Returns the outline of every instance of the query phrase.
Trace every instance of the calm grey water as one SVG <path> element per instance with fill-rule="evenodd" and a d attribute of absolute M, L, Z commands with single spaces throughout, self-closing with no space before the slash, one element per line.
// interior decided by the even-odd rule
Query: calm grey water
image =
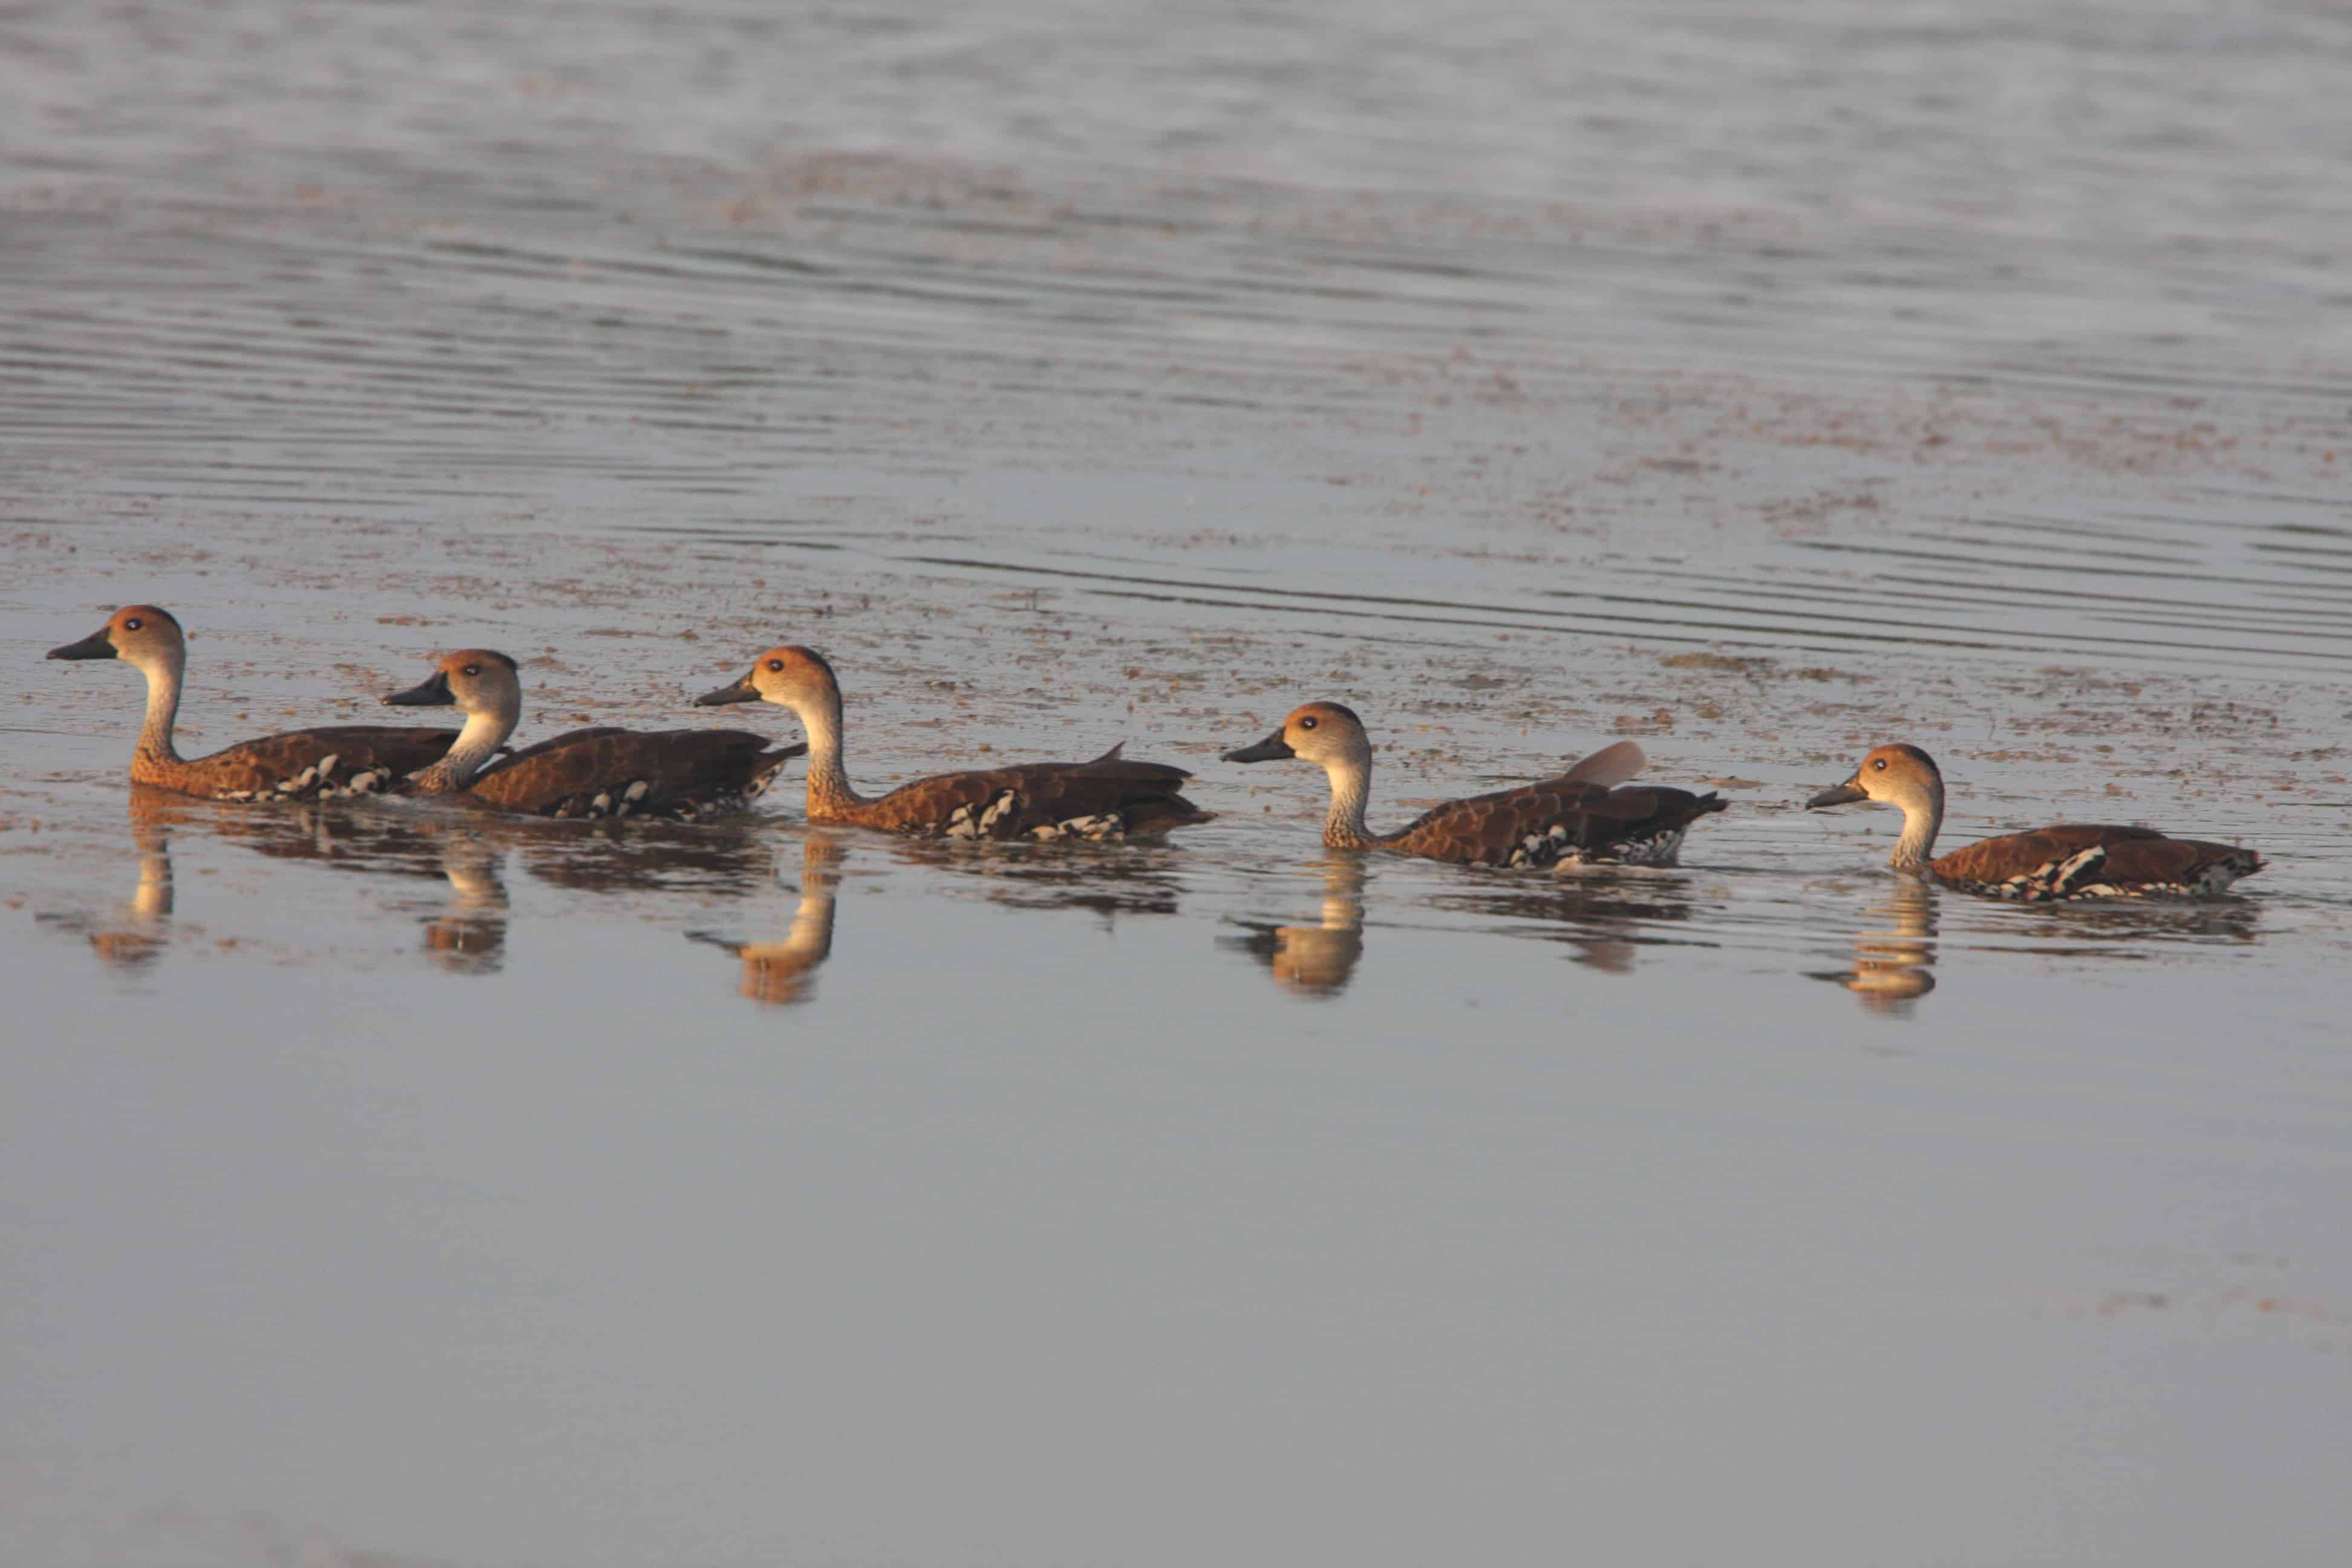
<path fill-rule="evenodd" d="M 583 5 L 63 6 L 0 12 L 0 664 L 17 672 L 0 764 L 0 1562 L 27 1565 L 1548 1563 L 2337 1564 L 2352 1548 L 2351 783 L 2352 506 L 2350 17 L 2326 6 L 1850 4 L 1596 7 Z M 186 749 L 374 710 L 439 647 L 488 643 L 523 659 L 532 737 L 584 717 L 656 726 L 778 639 L 823 647 L 849 686 L 851 769 L 870 786 L 959 762 L 1131 750 L 1193 766 L 1219 821 L 1160 847 L 986 854 L 804 828 L 796 792 L 730 826 L 502 824 L 421 805 L 250 811 L 127 791 L 136 676 L 38 658 L 134 598 L 170 605 L 194 632 Z M 1313 773 L 1215 762 L 1310 696 L 1356 705 L 1379 744 L 1378 822 L 1638 736 L 1659 779 L 1727 793 L 1675 870 L 1552 879 L 1324 854 Z M 2225 906 L 2035 911 L 1957 900 L 1886 876 L 1891 816 L 1796 809 L 1892 738 L 1929 745 L 1953 782 L 1952 838 L 2063 817 L 2124 818 L 2260 845 L 2275 866 Z"/>

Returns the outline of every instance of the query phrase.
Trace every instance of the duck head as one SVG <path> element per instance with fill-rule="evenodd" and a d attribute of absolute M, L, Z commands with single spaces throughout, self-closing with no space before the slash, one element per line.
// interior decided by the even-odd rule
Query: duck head
<path fill-rule="evenodd" d="M 1907 743 L 1894 743 L 1876 747 L 1864 756 L 1853 776 L 1843 784 L 1818 793 L 1807 801 L 1808 809 L 1824 808 L 1867 800 L 1899 806 L 1908 813 L 1928 813 L 1940 818 L 1943 803 L 1943 783 L 1937 764 L 1926 751 Z"/>
<path fill-rule="evenodd" d="M 520 718 L 521 692 L 518 666 L 510 657 L 494 650 L 478 648 L 453 651 L 439 661 L 432 676 L 414 688 L 385 694 L 380 700 L 387 706 L 457 706 L 469 717 L 487 716 L 500 720 L 510 726 Z"/>
<path fill-rule="evenodd" d="M 118 609 L 104 626 L 86 638 L 48 650 L 47 658 L 74 660 L 120 658 L 140 668 L 176 668 L 184 660 L 185 640 L 182 626 L 167 610 L 150 605 L 131 605 Z"/>
<path fill-rule="evenodd" d="M 734 682 L 695 698 L 696 706 L 716 706 L 755 701 L 769 701 L 803 714 L 839 703 L 839 684 L 832 668 L 822 655 L 803 646 L 785 645 L 772 648 L 757 658 L 748 673 Z"/>
<path fill-rule="evenodd" d="M 1223 753 L 1225 761 L 1244 763 L 1295 758 L 1316 763 L 1327 768 L 1358 768 L 1370 764 L 1370 746 L 1360 719 L 1349 709 L 1335 702 L 1316 701 L 1297 708 L 1273 733 L 1259 742 Z"/>
<path fill-rule="evenodd" d="M 1852 777 L 1843 784 L 1815 795 L 1807 802 L 1808 809 L 1829 807 L 1863 800 L 1895 805 L 1904 812 L 1905 825 L 1888 863 L 1899 870 L 1917 872 L 1927 866 L 1944 814 L 1944 788 L 1939 769 L 1927 752 L 1905 742 L 1876 747 L 1866 754 Z"/>

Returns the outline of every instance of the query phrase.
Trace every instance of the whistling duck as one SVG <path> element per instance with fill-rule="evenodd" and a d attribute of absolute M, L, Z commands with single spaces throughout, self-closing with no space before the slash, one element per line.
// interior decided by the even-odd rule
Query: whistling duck
<path fill-rule="evenodd" d="M 1931 859 L 1930 854 L 1944 816 L 1944 783 L 1935 761 L 1918 747 L 1897 742 L 1871 750 L 1848 782 L 1811 796 L 1809 810 L 1867 800 L 1896 805 L 1905 814 L 1905 826 L 1888 862 L 1896 870 L 1927 876 L 1961 891 L 2032 903 L 2096 898 L 2205 897 L 2221 893 L 2239 879 L 2265 868 L 2260 856 L 2252 849 L 2168 837 L 2150 828 L 2091 825 L 2061 825 L 1989 839 Z"/>
<path fill-rule="evenodd" d="M 1622 741 L 1586 758 L 1558 778 L 1439 805 L 1394 833 L 1374 834 L 1365 823 L 1371 769 L 1371 748 L 1360 717 L 1340 703 L 1318 701 L 1297 708 L 1265 741 L 1224 753 L 1225 761 L 1247 763 L 1297 757 L 1323 766 L 1332 792 L 1322 840 L 1332 848 L 1384 849 L 1460 864 L 1517 868 L 1599 863 L 1672 865 L 1689 826 L 1700 816 L 1727 809 L 1720 798 L 1663 786 L 1613 787 L 1636 775 L 1647 761 L 1638 745 Z"/>
<path fill-rule="evenodd" d="M 644 732 L 601 726 L 566 732 L 492 763 L 491 759 L 520 721 L 522 698 L 517 666 L 509 656 L 484 648 L 452 652 L 419 686 L 383 697 L 386 705 L 455 705 L 467 714 L 467 723 L 445 756 L 396 786 L 404 793 L 463 795 L 499 810 L 553 817 L 658 816 L 689 820 L 740 806 L 765 790 L 789 759 L 808 750 L 800 742 L 770 751 L 767 737 L 741 730 L 688 730 Z"/>
<path fill-rule="evenodd" d="M 230 801 L 317 799 L 366 793 L 443 757 L 458 737 L 456 731 L 366 725 L 325 726 L 250 740 L 198 759 L 182 759 L 173 742 L 185 662 L 185 637 L 177 620 L 163 608 L 135 604 L 120 608 L 100 630 L 80 641 L 48 650 L 49 659 L 120 658 L 142 671 L 149 684 L 146 714 L 131 763 L 132 782 L 190 795 Z"/>
<path fill-rule="evenodd" d="M 1091 762 L 1034 763 L 940 774 L 913 782 L 877 798 L 862 797 L 851 785 L 842 764 L 842 694 L 835 672 L 824 658 L 807 647 L 785 645 L 762 653 L 743 679 L 695 700 L 704 706 L 765 700 L 791 709 L 800 719 L 808 737 L 807 819 L 814 824 L 864 826 L 912 836 L 997 840 L 1111 840 L 1155 835 L 1213 817 L 1178 793 L 1190 774 L 1179 767 L 1122 760 L 1118 745 Z"/>

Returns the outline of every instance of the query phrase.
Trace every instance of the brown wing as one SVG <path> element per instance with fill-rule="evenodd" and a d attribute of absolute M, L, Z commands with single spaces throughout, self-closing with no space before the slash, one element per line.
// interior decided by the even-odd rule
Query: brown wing
<path fill-rule="evenodd" d="M 2220 885 L 2261 868 L 2261 860 L 2253 851 L 2236 847 L 2163 837 L 2148 840 L 2135 840 L 2111 845 L 2099 879 L 2112 884 L 2204 891 L 2218 870 L 2229 871 Z"/>
<path fill-rule="evenodd" d="M 1382 841 L 1392 848 L 1457 863 L 1497 865 L 1547 865 L 1567 853 L 1601 849 L 1612 844 L 1654 837 L 1684 826 L 1699 816 L 1726 808 L 1718 798 L 1661 786 L 1611 789 L 1566 777 L 1441 805 Z"/>
<path fill-rule="evenodd" d="M 746 731 L 693 730 L 646 732 L 600 728 L 543 742 L 479 774 L 467 794 L 496 809 L 541 816 L 589 816 L 634 815 L 689 816 L 739 803 L 805 748 L 797 745 L 769 751 L 768 737 Z"/>
<path fill-rule="evenodd" d="M 2149 828 L 2101 825 L 2056 825 L 2047 827 L 1990 838 L 1937 858 L 1929 868 L 1938 876 L 1960 881 L 1997 885 L 2042 870 L 2095 847 L 2105 847 L 2110 866 L 2118 851 L 2131 846 L 2166 842 L 2164 835 Z"/>
<path fill-rule="evenodd" d="M 169 786 L 192 792 L 242 798 L 304 798 L 346 787 L 354 775 L 367 772 L 395 779 L 430 765 L 446 754 L 457 740 L 458 731 L 396 726 L 352 725 L 320 727 L 255 739 L 180 765 Z M 320 764 L 331 760 L 334 765 L 321 777 Z"/>
<path fill-rule="evenodd" d="M 1702 816 L 1726 811 L 1729 805 L 1712 792 L 1703 795 L 1670 786 L 1654 785 L 1612 790 L 1608 798 L 1612 805 L 1601 820 L 1624 824 L 1624 831 L 1607 842 L 1645 839 L 1684 829 Z"/>
<path fill-rule="evenodd" d="M 1121 759 L 1115 749 L 1098 759 L 1078 763 L 1034 763 L 938 775 L 912 782 L 875 803 L 860 816 L 869 825 L 916 835 L 998 839 L 1143 836 L 1211 817 L 1179 793 L 1189 775 L 1182 768 Z"/>
<path fill-rule="evenodd" d="M 476 783 L 530 759 L 601 737 L 626 735 L 631 732 L 624 728 L 614 726 L 592 726 L 561 733 L 516 751 L 494 762 L 476 775 Z"/>
<path fill-rule="evenodd" d="M 1558 854 L 1556 828 L 1570 836 L 1581 830 L 1593 809 L 1603 807 L 1611 793 L 1603 787 L 1560 779 L 1440 804 L 1383 840 L 1391 847 L 1451 862 L 1469 864 L 1509 864 L 1549 844 Z"/>

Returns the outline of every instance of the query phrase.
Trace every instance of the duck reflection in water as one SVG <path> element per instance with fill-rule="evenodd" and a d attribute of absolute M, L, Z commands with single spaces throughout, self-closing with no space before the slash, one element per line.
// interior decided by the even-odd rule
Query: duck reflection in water
<path fill-rule="evenodd" d="M 688 940 L 719 947 L 741 962 L 740 994 L 756 1002 L 779 1005 L 804 1003 L 814 999 L 814 973 L 829 957 L 834 938 L 838 867 L 844 853 L 840 839 L 821 830 L 811 830 L 803 845 L 799 903 L 788 931 L 781 941 L 736 942 L 705 931 L 688 931 Z"/>
<path fill-rule="evenodd" d="M 2111 958 L 2147 962 L 2158 944 L 2184 943 L 2200 946 L 2249 944 L 2263 935 L 2263 903 L 2258 900 L 2232 897 L 2203 902 L 2132 901 L 2067 905 L 2048 912 L 2032 905 L 2018 913 L 2030 917 L 1997 925 L 2004 934 L 2021 934 L 2039 952 L 2077 958 Z"/>
<path fill-rule="evenodd" d="M 656 819 L 560 821 L 422 812 L 412 833 L 438 850 L 435 863 L 452 889 L 446 907 L 426 922 L 426 947 L 452 973 L 495 973 L 502 963 L 509 903 L 501 875 L 509 850 L 514 851 L 531 879 L 569 891 L 593 894 L 653 892 L 686 885 L 706 894 L 742 897 L 766 887 L 770 851 L 766 837 L 747 823 L 725 821 L 685 827 Z"/>
<path fill-rule="evenodd" d="M 899 863 L 950 874 L 977 889 L 988 901 L 1008 908 L 1034 911 L 1081 910 L 1096 914 L 1108 931 L 1120 916 L 1177 914 L 1181 883 L 1176 870 L 1184 850 L 1163 843 L 1143 842 L 1113 847 L 1079 843 L 990 846 L 985 851 L 961 841 L 914 838 L 892 842 L 887 848 Z"/>
<path fill-rule="evenodd" d="M 440 967 L 456 973 L 493 973 L 502 967 L 509 903 L 501 875 L 504 853 L 474 831 L 451 827 L 442 851 L 441 867 L 451 889 L 446 908 L 425 921 L 425 949 Z"/>
<path fill-rule="evenodd" d="M 1937 891 L 1923 880 L 1898 877 L 1888 888 L 1885 898 L 1865 907 L 1874 924 L 1853 936 L 1854 966 L 1848 970 L 1812 973 L 1811 977 L 1842 984 L 1854 993 L 1866 1011 L 1888 1017 L 1909 1018 L 1918 999 L 1934 990 L 1938 910 Z M 1875 929 L 1881 920 L 1886 929 Z"/>
<path fill-rule="evenodd" d="M 1218 938 L 1219 945 L 1250 954 L 1267 966 L 1278 984 L 1296 994 L 1312 998 L 1335 996 L 1347 986 L 1362 955 L 1366 869 L 1362 854 L 1348 849 L 1326 849 L 1321 861 L 1324 893 L 1320 922 L 1315 925 L 1243 922 L 1249 935 Z"/>
<path fill-rule="evenodd" d="M 272 858 L 322 863 L 337 868 L 446 879 L 451 890 L 447 907 L 426 921 L 425 948 L 448 967 L 471 973 L 495 969 L 504 937 L 506 898 L 498 878 L 499 849 L 457 824 L 394 823 L 334 804 L 306 803 L 267 813 L 253 813 L 154 786 L 134 784 L 127 804 L 132 839 L 139 857 L 139 882 L 129 904 L 110 917 L 47 917 L 86 934 L 99 955 L 110 964 L 133 969 L 152 963 L 170 942 L 175 894 L 170 837 L 175 829 L 194 830 Z"/>
<path fill-rule="evenodd" d="M 505 942 L 508 902 L 500 874 L 507 842 L 488 831 L 498 825 L 425 816 L 394 817 L 338 803 L 308 803 L 268 813 L 240 811 L 165 791 L 133 789 L 133 833 L 141 833 L 142 815 L 159 838 L 169 826 L 199 827 L 217 838 L 274 859 L 310 862 L 343 871 L 446 881 L 446 904 L 424 919 L 424 949 L 440 966 L 461 974 L 496 973 Z"/>
<path fill-rule="evenodd" d="M 225 815 L 215 820 L 220 835 L 272 858 L 317 861 L 342 870 L 404 879 L 435 879 L 447 884 L 443 906 L 422 917 L 423 948 L 437 967 L 454 974 L 494 974 L 502 968 L 509 905 L 501 873 L 509 841 L 497 833 L 498 824 L 423 813 L 393 816 L 336 805 L 316 805 L 284 813 Z"/>
<path fill-rule="evenodd" d="M 129 901 L 103 914 L 40 915 L 37 920 L 85 936 L 96 956 L 110 966 L 129 973 L 149 968 L 159 959 L 171 940 L 174 889 L 169 843 L 170 806 L 185 804 L 185 798 L 154 785 L 132 784 L 128 812 L 138 860 L 137 880 Z"/>
<path fill-rule="evenodd" d="M 1498 934 L 1538 937 L 1572 947 L 1574 963 L 1605 974 L 1631 974 L 1643 949 L 1693 944 L 1697 939 L 1659 929 L 1690 921 L 1693 913 L 1687 876 L 1637 873 L 1606 873 L 1566 879 L 1541 890 L 1528 890 L 1514 879 L 1496 878 L 1502 889 L 1444 893 L 1431 900 L 1432 907 L 1507 922 L 1497 928 Z"/>
<path fill-rule="evenodd" d="M 698 895 L 745 898 L 763 894 L 772 883 L 774 851 L 773 831 L 755 818 L 733 817 L 692 826 L 643 819 L 554 822 L 520 819 L 490 821 L 484 829 L 519 847 L 526 870 L 537 881 L 579 892 L 648 894 L 688 888 Z"/>

